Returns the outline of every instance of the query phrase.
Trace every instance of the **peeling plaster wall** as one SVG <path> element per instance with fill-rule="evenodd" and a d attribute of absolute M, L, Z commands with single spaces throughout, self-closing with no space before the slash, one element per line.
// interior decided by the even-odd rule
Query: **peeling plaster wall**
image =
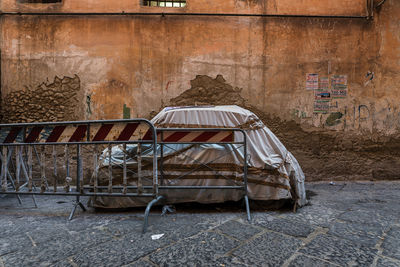
<path fill-rule="evenodd" d="M 2 0 L 0 3 L 0 9 L 9 12 L 93 12 L 127 12 L 158 13 L 162 12 L 167 13 L 177 12 L 198 13 L 254 13 L 277 14 L 314 15 L 350 15 L 354 16 L 367 14 L 367 2 L 370 0 L 342 0 L 338 1 L 326 0 L 300 0 L 296 1 L 290 0 L 218 0 L 211 1 L 201 0 L 187 0 L 186 7 L 178 10 L 174 8 L 149 7 L 141 6 L 142 0 L 120 0 L 116 1 L 104 0 L 63 0 L 62 3 L 52 4 L 32 4 L 20 3 L 16 0 Z"/>
<path fill-rule="evenodd" d="M 190 81 L 200 74 L 214 78 L 221 74 L 228 84 L 240 92 L 240 99 L 246 100 L 246 105 L 258 111 L 299 159 L 308 176 L 315 179 L 356 175 L 360 178 L 389 178 L 400 169 L 395 163 L 399 160 L 400 99 L 398 95 L 400 80 L 400 1 L 387 0 L 382 7 L 374 12 L 374 20 L 356 19 L 292 18 L 173 16 L 19 16 L 5 15 L 1 17 L 1 78 L 3 106 L 11 93 L 23 90 L 33 90 L 43 83 L 50 84 L 54 77 L 80 77 L 77 119 L 113 119 L 125 116 L 142 117 L 154 114 L 173 99 L 182 95 L 191 87 Z M 10 0 L 2 0 L 0 6 L 3 12 L 187 12 L 277 14 L 342 15 L 367 16 L 366 1 L 277 0 L 263 1 L 245 0 L 215 1 L 211 7 L 198 0 L 189 0 L 185 9 L 173 9 L 141 7 L 138 1 L 86 1 L 64 0 L 62 4 L 48 5 L 17 4 Z M 331 111 L 327 114 L 313 114 L 314 93 L 305 89 L 306 73 L 317 73 L 321 76 L 339 74 L 348 75 L 348 97 L 331 101 Z M 368 83 L 367 72 L 374 72 L 374 79 Z M 371 167 L 364 167 L 367 158 Z M 326 168 L 332 170 L 323 174 Z M 340 163 L 344 168 L 337 168 Z"/>

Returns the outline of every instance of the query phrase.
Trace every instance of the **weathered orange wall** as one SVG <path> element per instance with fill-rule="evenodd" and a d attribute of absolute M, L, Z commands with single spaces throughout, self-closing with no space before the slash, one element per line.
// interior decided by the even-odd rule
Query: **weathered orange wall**
<path fill-rule="evenodd" d="M 116 1 L 104 0 L 65 0 L 61 3 L 55 4 L 22 4 L 17 2 L 17 0 L 2 0 L 0 4 L 0 9 L 4 12 L 103 12 L 107 13 L 116 12 L 144 12 L 148 13 L 155 12 L 155 13 L 162 12 L 168 13 L 173 12 L 200 13 L 200 12 L 213 13 L 252 13 L 306 15 L 352 15 L 354 16 L 367 14 L 367 2 L 370 0 L 338 0 L 334 1 L 330 0 L 223 0 L 225 1 L 215 0 L 211 1 L 205 0 L 187 0 L 187 5 L 183 8 L 166 8 L 146 7 L 141 5 L 142 0 L 120 0 Z"/>
<path fill-rule="evenodd" d="M 171 99 L 190 88 L 190 81 L 198 75 L 216 76 L 220 73 L 229 84 L 243 89 L 241 95 L 252 105 L 271 116 L 287 122 L 295 121 L 305 133 L 329 135 L 332 140 L 332 148 L 358 150 L 356 143 L 343 140 L 362 140 L 399 144 L 400 114 L 400 98 L 398 93 L 400 81 L 400 0 L 387 0 L 380 10 L 374 10 L 374 20 L 333 18 L 298 18 L 171 16 L 148 15 L 110 16 L 104 15 L 92 16 L 56 16 L 2 15 L 1 20 L 1 73 L 2 97 L 6 99 L 10 92 L 24 89 L 29 90 L 46 81 L 52 82 L 55 76 L 79 76 L 83 96 L 90 96 L 91 113 L 87 108 L 87 98 L 82 98 L 80 105 L 87 111 L 78 113 L 81 119 L 101 119 L 122 118 L 124 104 L 131 109 L 131 117 L 147 116 L 152 111 L 156 112 Z M 128 0 L 113 1 L 103 0 L 90 1 L 64 0 L 63 4 L 49 5 L 15 4 L 15 0 L 3 0 L 0 6 L 3 12 L 184 12 L 327 15 L 367 16 L 366 1 L 295 0 L 217 0 L 211 1 L 189 0 L 186 9 L 140 7 L 138 1 Z M 321 75 L 346 74 L 349 81 L 348 98 L 332 102 L 331 112 L 340 112 L 344 116 L 333 126 L 327 123 L 330 114 L 313 114 L 313 93 L 305 90 L 305 78 L 307 73 L 317 73 Z M 375 79 L 366 85 L 368 70 L 375 73 Z"/>

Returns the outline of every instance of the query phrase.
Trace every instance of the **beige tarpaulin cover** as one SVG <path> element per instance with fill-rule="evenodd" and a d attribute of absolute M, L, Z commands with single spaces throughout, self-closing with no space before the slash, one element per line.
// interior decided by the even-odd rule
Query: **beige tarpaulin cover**
<path fill-rule="evenodd" d="M 306 203 L 304 183 L 305 177 L 296 159 L 254 113 L 240 107 L 232 106 L 185 107 L 165 108 L 151 120 L 159 128 L 240 128 L 246 131 L 247 137 L 248 169 L 248 190 L 250 199 L 259 200 L 271 200 L 294 199 L 300 207 Z M 240 185 L 243 178 L 243 149 L 238 149 L 238 145 L 215 145 L 211 144 L 195 145 L 171 144 L 164 146 L 164 170 L 162 184 L 187 186 L 192 185 Z M 160 192 L 170 203 L 187 202 L 214 203 L 232 200 L 237 201 L 243 197 L 243 192 L 236 190 L 169 190 Z M 117 208 L 139 206 L 145 205 L 150 199 L 132 198 L 115 198 L 97 197 L 92 199 L 95 207 Z M 143 151 L 145 184 L 151 184 L 151 160 L 153 156 L 152 148 Z M 116 146 L 112 148 L 112 165 L 122 164 L 122 152 L 120 147 Z M 101 168 L 106 168 L 109 164 L 107 158 L 108 151 L 104 150 Z M 134 156 L 128 162 L 128 166 L 134 170 L 137 166 Z M 241 135 L 238 131 L 235 135 L 235 141 L 242 141 Z M 180 177 L 194 168 L 199 168 L 188 176 Z M 133 155 L 137 146 L 131 146 L 127 148 Z M 205 163 L 219 173 L 198 164 Z M 135 185 L 137 180 L 131 179 L 128 184 Z M 117 168 L 113 174 L 118 175 Z"/>

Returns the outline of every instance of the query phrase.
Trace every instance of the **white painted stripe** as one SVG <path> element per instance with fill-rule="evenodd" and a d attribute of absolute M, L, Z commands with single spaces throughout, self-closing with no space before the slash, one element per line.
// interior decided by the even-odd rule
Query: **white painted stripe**
<path fill-rule="evenodd" d="M 210 138 L 207 142 L 220 142 L 224 139 L 228 137 L 228 136 L 233 133 L 232 132 L 224 131 L 220 131 L 222 132 L 217 132 L 219 133 Z"/>
<path fill-rule="evenodd" d="M 129 141 L 135 141 L 143 139 L 143 138 L 148 131 L 150 126 L 145 123 L 140 123 L 139 125 L 134 132 L 130 138 Z"/>
<path fill-rule="evenodd" d="M 178 141 L 179 142 L 191 142 L 196 138 L 205 132 L 189 132 L 189 133 Z"/>

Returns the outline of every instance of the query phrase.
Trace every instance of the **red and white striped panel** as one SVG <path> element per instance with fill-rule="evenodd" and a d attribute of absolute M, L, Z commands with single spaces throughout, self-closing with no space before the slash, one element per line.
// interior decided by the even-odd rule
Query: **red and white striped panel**
<path fill-rule="evenodd" d="M 161 140 L 161 134 L 159 131 L 157 135 L 157 140 L 160 141 L 170 143 L 183 143 L 188 142 L 211 143 L 215 143 L 224 142 L 229 143 L 234 142 L 234 131 L 210 131 L 204 130 L 206 131 L 194 131 L 190 132 L 184 131 L 164 131 L 162 135 L 163 138 Z"/>
<path fill-rule="evenodd" d="M 35 126 L 27 127 L 25 139 L 25 143 L 60 143 L 83 142 L 119 141 L 125 141 L 152 140 L 152 131 L 148 124 L 136 122 L 125 123 L 120 122 L 116 123 L 111 123 L 103 124 L 99 123 L 95 124 L 90 124 L 90 134 L 89 138 L 87 137 L 89 124 L 79 124 L 57 125 Z M 23 127 L 18 126 L 0 129 L 0 143 L 18 143 L 23 142 Z"/>

